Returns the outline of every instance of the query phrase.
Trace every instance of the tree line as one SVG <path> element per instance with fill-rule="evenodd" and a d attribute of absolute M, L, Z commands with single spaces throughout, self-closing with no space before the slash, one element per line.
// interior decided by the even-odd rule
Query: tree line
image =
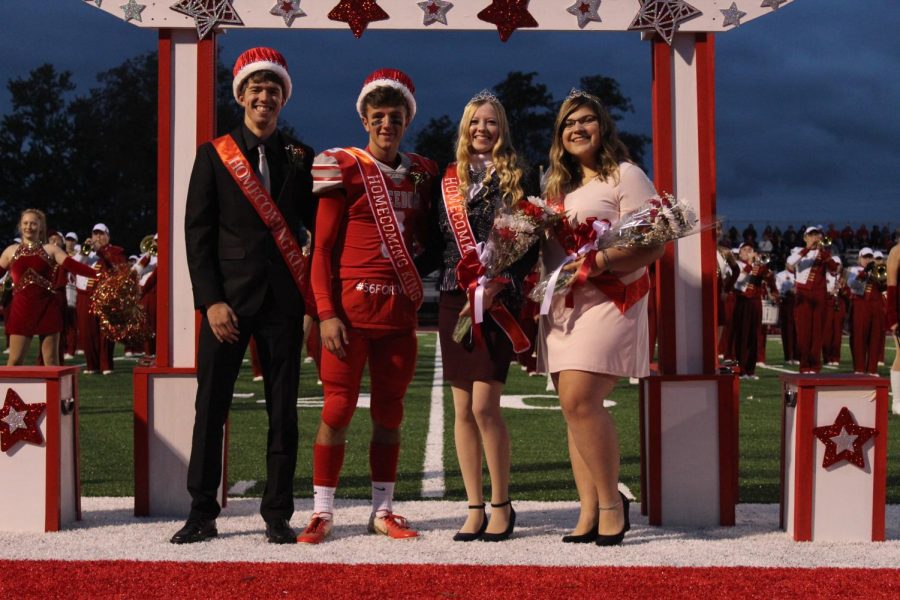
<path fill-rule="evenodd" d="M 135 249 L 142 237 L 156 230 L 157 120 L 157 53 L 148 51 L 96 76 L 98 84 L 83 95 L 77 95 L 71 73 L 45 64 L 31 71 L 27 77 L 10 79 L 7 85 L 11 98 L 11 109 L 0 121 L 0 245 L 10 242 L 15 234 L 19 213 L 28 206 L 46 211 L 50 227 L 87 237 L 93 224 L 101 220 L 110 227 L 115 243 Z M 511 72 L 492 89 L 506 109 L 517 151 L 529 169 L 527 183 L 528 193 L 537 193 L 538 166 L 546 163 L 555 115 L 562 100 L 554 99 L 535 72 Z M 412 136 L 416 152 L 436 159 L 442 167 L 452 161 L 458 122 L 445 114 L 431 119 Z M 616 120 L 635 110 L 615 79 L 598 75 L 581 78 L 580 88 L 598 96 Z M 216 88 L 217 134 L 228 132 L 240 123 L 242 111 L 232 98 L 230 69 L 218 63 Z M 643 135 L 619 131 L 636 162 L 642 163 L 648 138 Z"/>

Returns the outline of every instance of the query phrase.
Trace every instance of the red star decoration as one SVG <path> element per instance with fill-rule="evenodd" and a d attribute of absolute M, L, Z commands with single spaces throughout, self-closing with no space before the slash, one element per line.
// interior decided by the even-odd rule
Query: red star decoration
<path fill-rule="evenodd" d="M 492 4 L 477 14 L 479 19 L 497 26 L 501 41 L 506 42 L 516 29 L 522 27 L 537 27 L 538 23 L 527 10 L 529 0 L 492 0 Z"/>
<path fill-rule="evenodd" d="M 30 442 L 38 445 L 43 444 L 44 440 L 38 425 L 39 418 L 46 408 L 46 403 L 26 404 L 13 389 L 9 387 L 5 400 L 4 405 L 0 412 L 0 451 L 7 451 L 19 441 Z"/>
<path fill-rule="evenodd" d="M 864 454 L 862 448 L 869 440 L 879 434 L 876 429 L 857 425 L 852 414 L 847 407 L 842 407 L 833 424 L 829 426 L 818 427 L 813 429 L 813 434 L 826 445 L 826 451 L 821 468 L 827 468 L 836 463 L 845 460 L 862 469 L 865 468 Z M 833 438 L 838 438 L 843 447 L 838 451 L 838 443 Z M 852 445 L 852 451 L 845 446 Z"/>
<path fill-rule="evenodd" d="M 390 16 L 377 4 L 376 0 L 340 0 L 339 4 L 332 9 L 328 14 L 328 18 L 331 20 L 348 23 L 351 30 L 356 38 L 360 38 L 369 23 L 373 21 L 386 20 Z"/>

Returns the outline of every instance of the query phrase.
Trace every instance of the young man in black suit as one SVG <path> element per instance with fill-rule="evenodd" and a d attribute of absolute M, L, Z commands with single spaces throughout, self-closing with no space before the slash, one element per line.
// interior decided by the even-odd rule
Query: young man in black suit
<path fill-rule="evenodd" d="M 215 520 L 221 510 L 215 496 L 222 477 L 223 430 L 233 395 L 234 386 L 250 336 L 255 338 L 262 365 L 269 426 L 267 450 L 267 480 L 260 508 L 270 543 L 295 543 L 296 535 L 289 524 L 293 511 L 293 487 L 298 441 L 297 408 L 302 322 L 305 306 L 300 290 L 305 285 L 305 259 L 298 254 L 316 218 L 310 171 L 314 151 L 277 130 L 278 115 L 291 94 L 291 81 L 283 55 L 269 48 L 253 48 L 243 53 L 234 66 L 233 96 L 244 109 L 244 123 L 229 134 L 199 147 L 189 186 L 185 219 L 186 248 L 195 304 L 202 314 L 197 362 L 198 386 L 192 448 L 186 484 L 193 500 L 186 525 L 171 538 L 172 543 L 200 542 L 217 535 Z"/>

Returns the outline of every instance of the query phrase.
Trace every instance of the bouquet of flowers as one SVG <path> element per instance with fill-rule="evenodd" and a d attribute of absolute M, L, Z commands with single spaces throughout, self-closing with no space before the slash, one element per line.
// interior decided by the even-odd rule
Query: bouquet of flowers
<path fill-rule="evenodd" d="M 496 216 L 487 240 L 476 249 L 463 256 L 457 268 L 457 280 L 463 285 L 468 285 L 473 281 L 482 291 L 484 283 L 495 278 L 524 256 L 529 249 L 543 236 L 545 231 L 555 226 L 562 218 L 561 212 L 538 197 L 530 196 L 522 199 L 509 209 L 500 213 Z M 453 340 L 462 344 L 472 327 L 472 315 L 467 311 L 464 315 L 460 316 L 453 334 Z M 477 289 L 476 290 L 476 314 L 478 312 Z"/>
<path fill-rule="evenodd" d="M 545 275 L 532 291 L 529 298 L 542 304 L 541 314 L 547 314 L 552 296 L 569 292 L 578 272 L 563 270 L 564 265 L 589 255 L 592 260 L 594 253 L 610 248 L 652 247 L 699 232 L 701 228 L 697 227 L 699 221 L 692 207 L 667 193 L 650 198 L 644 206 L 626 215 L 614 226 L 607 221 L 591 218 L 574 228 L 569 225 L 567 221 L 563 221 L 562 243 L 571 252 L 560 266 L 551 273 Z"/>

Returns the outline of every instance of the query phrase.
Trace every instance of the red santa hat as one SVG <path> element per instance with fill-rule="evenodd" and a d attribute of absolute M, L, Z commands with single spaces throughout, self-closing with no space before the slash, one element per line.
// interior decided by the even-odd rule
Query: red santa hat
<path fill-rule="evenodd" d="M 255 47 L 247 50 L 240 55 L 233 66 L 233 93 L 235 100 L 239 102 L 239 89 L 244 80 L 254 72 L 265 70 L 272 71 L 282 80 L 284 88 L 284 104 L 290 99 L 292 88 L 291 79 L 288 72 L 287 62 L 281 53 L 271 48 L 265 47 Z"/>
<path fill-rule="evenodd" d="M 409 111 L 409 121 L 411 122 L 416 113 L 416 102 L 414 97 L 415 87 L 410 77 L 402 71 L 395 69 L 379 69 L 370 74 L 366 79 L 357 100 L 357 110 L 360 117 L 364 117 L 363 102 L 365 96 L 377 88 L 384 86 L 392 87 L 400 91 L 403 95 L 408 105 Z"/>

